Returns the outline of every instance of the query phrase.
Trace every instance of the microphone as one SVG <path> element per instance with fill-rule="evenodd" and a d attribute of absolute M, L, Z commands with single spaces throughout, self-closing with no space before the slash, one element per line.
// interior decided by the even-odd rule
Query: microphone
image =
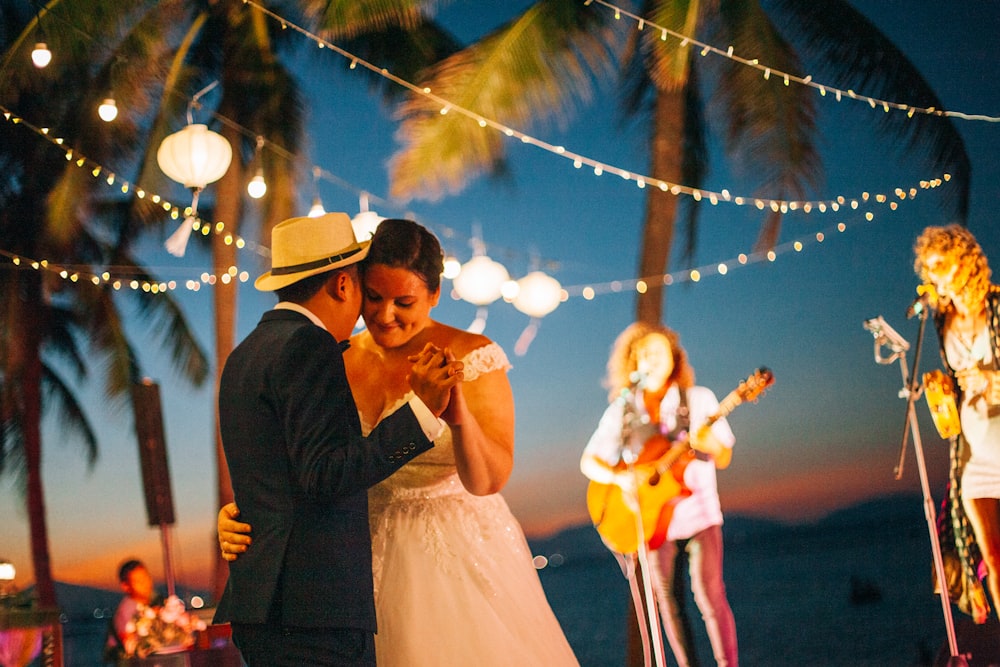
<path fill-rule="evenodd" d="M 905 313 L 908 320 L 917 315 L 924 316 L 929 309 L 936 309 L 938 300 L 938 295 L 935 288 L 932 284 L 925 284 L 917 287 L 918 296 L 911 304 Z"/>
<path fill-rule="evenodd" d="M 636 370 L 630 373 L 629 378 L 632 387 L 637 388 L 644 388 L 648 377 L 646 373 L 641 371 Z"/>
<path fill-rule="evenodd" d="M 863 324 L 864 328 L 872 333 L 875 339 L 876 347 L 876 353 L 881 345 L 886 345 L 894 352 L 905 352 L 909 350 L 910 346 L 908 342 L 879 315 L 879 316 L 865 320 Z"/>

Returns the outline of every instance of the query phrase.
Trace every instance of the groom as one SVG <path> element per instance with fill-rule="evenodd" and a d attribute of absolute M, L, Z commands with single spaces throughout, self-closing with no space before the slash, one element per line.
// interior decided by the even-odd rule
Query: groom
<path fill-rule="evenodd" d="M 254 283 L 260 291 L 276 291 L 279 302 L 230 355 L 223 370 L 219 392 L 220 431 L 235 494 L 243 518 L 254 526 L 254 548 L 230 565 L 230 574 L 214 622 L 231 622 L 233 639 L 248 666 L 375 665 L 373 636 L 376 628 L 366 490 L 429 448 L 442 429 L 438 417 L 447 406 L 451 387 L 461 379 L 460 362 L 448 363 L 440 351 L 428 348 L 414 364 L 410 382 L 417 397 L 379 424 L 366 439 L 345 373 L 341 351 L 359 316 L 362 296 L 357 263 L 368 254 L 369 241 L 357 242 L 347 214 L 333 213 L 315 218 L 293 218 L 276 225 L 272 233 L 272 269 Z"/>

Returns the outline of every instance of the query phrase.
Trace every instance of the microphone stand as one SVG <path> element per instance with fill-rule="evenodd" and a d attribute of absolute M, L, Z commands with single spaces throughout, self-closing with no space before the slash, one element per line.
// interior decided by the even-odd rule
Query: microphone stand
<path fill-rule="evenodd" d="M 656 599 L 653 591 L 639 495 L 639 476 L 635 466 L 639 453 L 631 446 L 633 422 L 638 416 L 636 401 L 636 390 L 642 381 L 636 383 L 627 391 L 625 398 L 625 413 L 623 418 L 621 459 L 625 462 L 627 471 L 634 481 L 633 498 L 637 540 L 637 556 L 645 597 L 645 605 L 640 598 L 634 582 L 634 574 L 630 582 L 633 600 L 643 644 L 645 664 L 649 667 L 650 639 L 657 667 L 665 667 L 664 649 Z M 646 619 L 642 616 L 643 606 L 646 612 Z"/>
<path fill-rule="evenodd" d="M 924 336 L 928 309 L 919 310 L 920 323 L 914 359 L 914 374 L 910 375 L 906 359 L 909 344 L 903 339 L 883 320 L 882 316 L 865 321 L 864 326 L 875 335 L 875 362 L 885 366 L 899 359 L 903 385 L 899 394 L 901 398 L 907 398 L 906 418 L 904 425 L 899 462 L 894 470 L 895 480 L 901 479 L 907 442 L 912 431 L 914 450 L 923 494 L 924 512 L 927 524 L 950 652 L 948 667 L 968 667 L 968 661 L 958 650 L 947 582 L 937 530 L 933 497 L 930 490 L 915 407 L 915 403 L 923 389 L 917 375 Z M 888 358 L 882 356 L 881 349 L 885 345 L 893 352 Z"/>

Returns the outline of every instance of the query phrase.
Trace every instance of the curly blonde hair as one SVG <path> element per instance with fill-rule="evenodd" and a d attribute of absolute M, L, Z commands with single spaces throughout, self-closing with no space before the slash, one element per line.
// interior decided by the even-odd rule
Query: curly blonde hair
<path fill-rule="evenodd" d="M 914 251 L 915 256 L 914 271 L 923 282 L 930 282 L 930 271 L 927 263 L 930 257 L 937 256 L 948 262 L 954 263 L 958 268 L 952 280 L 956 293 L 961 293 L 966 302 L 970 304 L 982 303 L 991 287 L 991 273 L 986 256 L 978 242 L 968 229 L 958 224 L 952 224 L 944 226 L 927 226 L 915 240 Z M 949 300 L 940 304 L 940 308 L 946 309 L 954 308 Z"/>
<path fill-rule="evenodd" d="M 637 358 L 636 351 L 641 341 L 651 335 L 663 335 L 669 341 L 673 359 L 673 368 L 667 384 L 674 384 L 683 389 L 693 386 L 695 381 L 694 371 L 688 361 L 687 353 L 681 345 L 679 335 L 665 325 L 637 322 L 630 325 L 619 334 L 612 346 L 607 365 L 607 374 L 603 384 L 608 390 L 609 403 L 620 397 L 621 392 L 632 384 L 632 375 L 637 369 Z"/>

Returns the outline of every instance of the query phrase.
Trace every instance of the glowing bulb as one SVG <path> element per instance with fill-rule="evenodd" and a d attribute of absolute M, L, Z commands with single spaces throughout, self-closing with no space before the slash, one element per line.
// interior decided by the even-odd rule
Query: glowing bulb
<path fill-rule="evenodd" d="M 106 122 L 111 122 L 117 117 L 118 113 L 116 102 L 114 99 L 109 97 L 104 99 L 98 107 L 98 114 L 101 119 Z"/>
<path fill-rule="evenodd" d="M 308 213 L 308 217 L 314 218 L 319 217 L 325 214 L 326 212 L 321 201 L 319 197 L 315 197 L 313 201 L 312 205 Z"/>
<path fill-rule="evenodd" d="M 452 256 L 450 256 L 445 258 L 444 265 L 443 277 L 447 279 L 452 280 L 461 272 L 461 264 L 458 259 Z"/>
<path fill-rule="evenodd" d="M 259 199 L 263 197 L 268 189 L 261 169 L 258 169 L 257 173 L 249 183 L 247 189 L 249 196 L 255 199 Z"/>
<path fill-rule="evenodd" d="M 52 54 L 45 42 L 37 42 L 31 54 L 31 56 L 34 66 L 39 69 L 44 68 L 51 62 Z"/>

